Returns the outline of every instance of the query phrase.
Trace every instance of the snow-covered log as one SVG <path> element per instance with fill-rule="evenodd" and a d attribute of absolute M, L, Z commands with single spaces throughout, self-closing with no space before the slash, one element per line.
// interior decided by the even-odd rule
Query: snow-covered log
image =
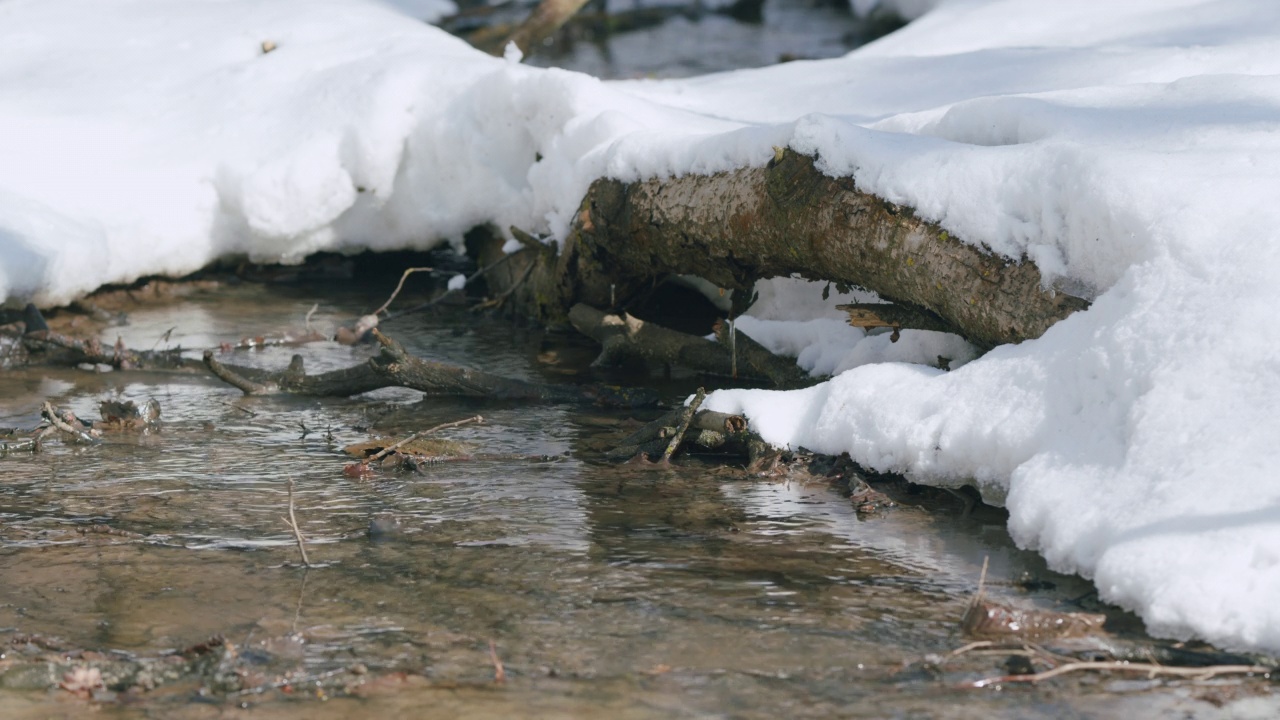
<path fill-rule="evenodd" d="M 604 178 L 592 184 L 559 257 L 544 255 L 523 296 L 539 315 L 557 315 L 574 302 L 614 308 L 669 273 L 698 275 L 724 288 L 750 289 L 757 279 L 792 275 L 865 287 L 887 299 L 929 311 L 974 343 L 988 347 L 1038 337 L 1055 322 L 1088 305 L 1084 300 L 1046 287 L 1038 268 L 1031 262 L 1012 262 L 974 245 L 958 241 L 939 226 L 916 217 L 913 211 L 859 190 L 851 179 L 829 177 L 816 168 L 812 157 L 787 150 L 766 166 L 708 175 L 692 175 L 627 183 Z M 525 269 L 512 266 L 508 278 L 521 278 Z"/>

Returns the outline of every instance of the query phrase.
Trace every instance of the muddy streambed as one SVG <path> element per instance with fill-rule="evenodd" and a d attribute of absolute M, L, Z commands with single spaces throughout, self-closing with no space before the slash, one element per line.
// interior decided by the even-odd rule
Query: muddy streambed
<path fill-rule="evenodd" d="M 152 434 L 111 436 L 98 447 L 50 442 L 41 454 L 0 460 L 0 718 L 78 716 L 94 706 L 101 717 L 654 717 L 1076 717 L 1181 713 L 1207 717 L 1276 711 L 1266 680 L 1166 681 L 1131 676 L 1075 675 L 1037 685 L 967 690 L 961 683 L 1007 672 L 1005 655 L 944 656 L 969 642 L 958 626 L 985 557 L 991 558 L 990 593 L 1020 606 L 1107 611 L 1110 642 L 1146 642 L 1134 618 L 1093 602 L 1087 582 L 1049 572 L 1038 557 L 1010 545 L 1001 511 L 981 507 L 969 514 L 949 495 L 898 491 L 899 506 L 862 518 L 838 485 L 767 480 L 697 459 L 663 471 L 605 464 L 600 451 L 650 414 L 576 407 L 423 400 L 418 392 L 385 390 L 349 399 L 248 398 L 204 373 L 102 373 L 40 369 L 0 375 L 0 425 L 34 426 L 45 398 L 89 417 L 105 398 L 160 401 L 164 422 Z M 298 327 L 314 302 L 316 326 L 326 330 L 378 304 L 386 289 L 243 284 L 136 309 L 102 337 L 141 349 L 168 344 L 197 348 Z M 416 353 L 526 379 L 586 382 L 591 343 L 449 309 L 397 320 L 384 328 Z M 398 436 L 479 413 L 487 422 L 446 433 L 490 452 L 549 459 L 457 462 L 363 480 L 344 476 L 341 446 L 377 435 Z M 153 663 L 184 647 L 197 670 L 163 677 L 150 692 L 72 692 L 29 670 L 38 658 Z M 235 351 L 223 357 L 237 363 L 279 368 L 300 351 L 311 371 L 355 364 L 372 350 L 315 342 L 300 348 Z M 287 479 L 294 480 L 297 513 L 315 569 L 300 568 L 295 540 L 284 523 Z M 684 397 L 700 380 L 692 378 L 662 384 L 667 400 Z M 503 665 L 505 683 L 495 683 L 494 655 Z"/>

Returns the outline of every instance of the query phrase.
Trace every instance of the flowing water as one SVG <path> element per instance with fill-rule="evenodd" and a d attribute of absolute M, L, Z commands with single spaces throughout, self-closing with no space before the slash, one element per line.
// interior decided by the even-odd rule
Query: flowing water
<path fill-rule="evenodd" d="M 92 705 L 101 717 L 616 717 L 621 718 L 1074 717 L 1175 710 L 1206 718 L 1256 705 L 1274 711 L 1265 682 L 1228 680 L 1209 685 L 1093 676 L 985 691 L 959 687 L 963 681 L 1004 673 L 1005 656 L 940 657 L 968 643 L 958 624 L 987 556 L 991 593 L 1006 602 L 1061 610 L 1090 591 L 1082 580 L 1049 573 L 1036 555 L 1012 547 L 1000 511 L 985 507 L 966 515 L 954 497 L 924 493 L 876 516 L 860 517 L 841 489 L 824 482 L 780 482 L 698 460 L 660 470 L 604 463 L 600 451 L 649 414 L 578 407 L 425 399 L 417 392 L 389 389 L 353 398 L 248 398 L 204 373 L 104 373 L 39 369 L 0 376 L 0 424 L 33 427 L 44 399 L 91 418 L 100 399 L 159 400 L 164 422 L 150 434 L 111 434 L 101 445 L 49 442 L 41 454 L 0 458 L 0 654 L 0 718 L 80 716 Z M 171 345 L 198 348 L 299 327 L 312 302 L 321 304 L 312 322 L 325 329 L 367 311 L 386 288 L 275 287 L 244 284 L 138 309 L 102 336 L 138 348 Z M 456 309 L 395 320 L 384 328 L 415 353 L 534 381 L 582 382 L 594 348 L 577 338 L 528 330 Z M 234 648 L 236 676 L 216 688 L 205 678 L 177 680 L 144 694 L 106 692 L 86 701 L 13 672 L 42 641 L 46 647 L 88 649 L 120 658 L 155 658 L 219 634 Z M 383 435 L 395 437 L 478 413 L 486 421 L 442 433 L 490 452 L 546 458 L 441 463 L 417 473 L 384 473 L 368 480 L 345 477 L 342 445 Z M 372 350 L 319 342 L 300 347 L 224 352 L 225 361 L 280 369 L 298 351 L 313 371 L 361 362 Z M 294 537 L 283 521 L 290 478 L 313 569 L 301 568 Z M 1111 608 L 1109 626 L 1121 638 L 1142 639 L 1131 618 Z M 663 384 L 668 400 L 683 398 L 697 379 Z M 504 666 L 506 682 L 495 683 L 494 654 Z"/>

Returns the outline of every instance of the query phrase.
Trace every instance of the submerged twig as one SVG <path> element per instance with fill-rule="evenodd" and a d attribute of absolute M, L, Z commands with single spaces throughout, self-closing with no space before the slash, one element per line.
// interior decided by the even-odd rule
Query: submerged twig
<path fill-rule="evenodd" d="M 291 477 L 287 482 L 288 498 L 288 518 L 281 518 L 291 529 L 295 537 L 302 559 L 305 568 L 309 568 L 313 567 L 309 561 L 305 546 L 305 540 L 296 521 L 294 498 L 293 493 L 294 483 Z"/>

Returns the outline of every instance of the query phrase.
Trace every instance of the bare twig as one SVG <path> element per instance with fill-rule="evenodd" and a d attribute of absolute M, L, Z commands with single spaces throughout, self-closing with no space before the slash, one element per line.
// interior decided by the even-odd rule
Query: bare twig
<path fill-rule="evenodd" d="M 490 658 L 494 668 L 494 681 L 497 685 L 505 683 L 506 678 L 504 666 L 499 657 L 496 650 L 496 645 L 493 639 L 489 639 L 489 646 Z"/>
<path fill-rule="evenodd" d="M 399 282 L 391 295 L 385 303 L 371 314 L 375 316 L 382 314 L 398 295 L 402 288 L 408 276 L 414 273 L 425 271 L 430 271 L 434 268 L 428 267 L 413 267 L 405 270 L 401 277 Z"/>
<path fill-rule="evenodd" d="M 440 430 L 472 423 L 483 423 L 483 417 L 479 415 L 457 421 L 441 424 L 428 429 L 424 431 L 417 432 L 391 445 L 384 448 L 375 454 L 364 460 L 363 464 L 369 464 L 378 460 L 390 453 L 416 439 L 433 433 Z"/>
<path fill-rule="evenodd" d="M 293 493 L 294 485 L 292 478 L 287 481 L 288 499 L 288 518 L 281 518 L 291 529 L 295 537 L 302 559 L 304 567 L 309 568 L 313 567 L 309 561 L 305 546 L 305 540 L 301 532 L 296 519 Z"/>
<path fill-rule="evenodd" d="M 668 463 L 682 442 L 692 420 L 706 396 L 705 388 L 699 388 L 689 406 L 685 408 L 681 414 L 680 423 L 677 427 L 663 454 L 662 462 Z"/>
<path fill-rule="evenodd" d="M 1248 674 L 1267 675 L 1273 672 L 1273 668 L 1257 665 L 1219 665 L 1199 667 L 1184 667 L 1170 666 L 1148 663 L 1135 663 L 1123 661 L 1083 661 L 1064 664 L 1039 673 L 990 677 L 964 684 L 964 687 L 982 688 L 997 684 L 1028 682 L 1034 683 L 1069 673 L 1089 670 L 1135 672 L 1146 673 L 1149 678 L 1160 676 L 1188 677 L 1197 680 L 1205 680 L 1219 675 L 1236 674 Z"/>
<path fill-rule="evenodd" d="M 944 658 L 944 662 L 974 650 L 988 648 L 996 644 L 992 641 L 976 641 L 967 644 L 951 652 Z"/>
<path fill-rule="evenodd" d="M 460 291 L 456 290 L 446 290 L 446 291 L 426 302 L 408 309 L 397 312 L 390 312 L 383 318 L 384 322 L 433 307 L 446 298 Z M 466 280 L 467 285 L 507 262 L 513 257 L 526 251 L 523 249 L 513 253 L 505 255 L 492 263 L 475 271 Z"/>

